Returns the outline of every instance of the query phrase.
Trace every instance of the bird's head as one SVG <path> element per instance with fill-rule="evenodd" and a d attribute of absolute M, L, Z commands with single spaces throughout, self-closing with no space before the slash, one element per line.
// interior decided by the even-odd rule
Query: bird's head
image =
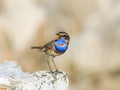
<path fill-rule="evenodd" d="M 56 35 L 57 35 L 57 39 L 64 38 L 65 38 L 65 40 L 69 41 L 70 40 L 70 36 L 65 32 L 61 31 L 62 32 L 57 32 Z"/>

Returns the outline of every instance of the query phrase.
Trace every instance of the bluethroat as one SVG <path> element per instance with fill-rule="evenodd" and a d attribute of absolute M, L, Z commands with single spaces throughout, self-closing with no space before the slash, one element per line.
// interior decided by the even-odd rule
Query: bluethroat
<path fill-rule="evenodd" d="M 70 39 L 69 35 L 65 32 L 61 32 L 63 31 L 56 33 L 57 37 L 57 39 L 53 40 L 42 46 L 35 46 L 30 48 L 33 49 L 37 49 L 41 51 L 39 52 L 45 52 L 45 54 L 46 54 L 48 58 L 47 61 L 50 71 L 52 71 L 52 68 L 51 68 L 49 60 L 52 60 L 53 63 L 55 68 L 56 68 L 56 71 L 58 71 L 58 70 L 54 61 L 53 58 L 62 54 L 65 53 L 65 52 L 68 48 L 69 43 Z"/>

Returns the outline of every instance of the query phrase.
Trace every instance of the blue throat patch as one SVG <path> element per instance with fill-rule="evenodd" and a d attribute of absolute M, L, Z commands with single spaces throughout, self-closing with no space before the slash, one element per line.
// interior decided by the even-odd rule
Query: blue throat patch
<path fill-rule="evenodd" d="M 68 48 L 64 38 L 62 38 L 60 39 L 55 41 L 55 49 L 59 52 L 65 52 L 67 49 Z"/>

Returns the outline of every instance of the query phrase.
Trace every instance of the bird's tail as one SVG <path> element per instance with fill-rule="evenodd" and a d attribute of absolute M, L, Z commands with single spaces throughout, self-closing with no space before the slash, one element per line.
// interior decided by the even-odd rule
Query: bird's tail
<path fill-rule="evenodd" d="M 33 46 L 35 47 L 31 47 L 31 49 L 41 49 L 41 46 Z"/>

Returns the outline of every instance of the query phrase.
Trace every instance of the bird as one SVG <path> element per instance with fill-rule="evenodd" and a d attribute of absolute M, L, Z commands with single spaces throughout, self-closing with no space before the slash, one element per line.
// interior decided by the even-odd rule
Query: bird
<path fill-rule="evenodd" d="M 53 59 L 57 56 L 59 56 L 66 52 L 66 51 L 68 48 L 69 43 L 70 39 L 70 36 L 68 35 L 69 34 L 63 31 L 59 31 L 61 32 L 57 32 L 56 35 L 57 36 L 56 39 L 53 40 L 49 42 L 42 46 L 34 46 L 30 48 L 33 49 L 37 49 L 41 52 L 44 52 L 47 56 L 48 57 L 47 61 L 50 71 L 52 71 L 52 69 L 50 65 L 50 62 L 48 61 L 52 60 L 53 63 L 56 70 L 57 72 L 58 70 L 55 63 Z"/>

